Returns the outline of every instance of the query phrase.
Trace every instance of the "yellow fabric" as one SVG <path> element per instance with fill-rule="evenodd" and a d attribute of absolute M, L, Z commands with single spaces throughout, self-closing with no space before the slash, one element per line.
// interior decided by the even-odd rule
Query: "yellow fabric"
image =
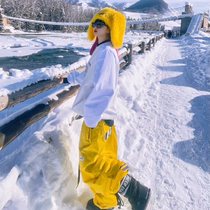
<path fill-rule="evenodd" d="M 95 22 L 96 19 L 99 19 L 105 22 L 109 27 L 111 31 L 111 42 L 114 48 L 121 48 L 123 44 L 124 40 L 124 36 L 126 29 L 126 20 L 125 16 L 121 13 L 116 11 L 116 10 L 109 8 L 104 8 L 96 14 L 95 15 L 92 19 L 89 26 L 88 31 L 88 40 L 92 41 L 96 38 L 94 34 L 94 30 L 92 26 L 92 23 Z"/>
<path fill-rule="evenodd" d="M 82 127 L 79 147 L 80 151 L 80 169 L 82 176 L 84 182 L 89 185 L 91 189 L 94 194 L 94 204 L 101 209 L 106 209 L 111 208 L 117 206 L 117 200 L 115 194 L 119 191 L 120 183 L 124 176 L 128 174 L 127 164 L 117 159 L 118 144 L 117 139 L 116 129 L 115 124 L 111 127 L 107 125 L 103 119 L 98 124 L 96 128 L 89 128 L 83 121 Z"/>

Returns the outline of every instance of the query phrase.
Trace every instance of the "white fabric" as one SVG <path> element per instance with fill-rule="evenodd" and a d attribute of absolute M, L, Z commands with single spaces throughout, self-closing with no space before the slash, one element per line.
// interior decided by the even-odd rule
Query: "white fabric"
<path fill-rule="evenodd" d="M 118 90 L 117 88 L 119 73 L 119 60 L 116 51 L 112 46 L 110 42 L 105 42 L 100 45 L 96 48 L 87 65 L 86 70 L 82 73 L 74 72 L 68 75 L 68 82 L 74 85 L 81 84 L 80 90 L 74 102 L 72 109 L 77 113 L 84 116 L 84 120 L 87 126 L 92 127 L 96 127 L 98 123 L 101 119 L 115 119 L 117 116 L 117 94 Z"/>

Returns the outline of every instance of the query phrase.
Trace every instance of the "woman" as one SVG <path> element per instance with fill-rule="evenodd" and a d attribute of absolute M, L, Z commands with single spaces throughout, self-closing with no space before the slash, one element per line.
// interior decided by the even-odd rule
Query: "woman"
<path fill-rule="evenodd" d="M 114 121 L 117 117 L 117 109 L 116 105 L 117 95 L 117 88 L 119 72 L 119 61 L 116 49 L 122 47 L 123 43 L 126 26 L 126 20 L 123 14 L 110 8 L 105 8 L 96 14 L 91 21 L 88 31 L 88 38 L 90 41 L 97 39 L 97 45 L 87 65 L 86 70 L 82 73 L 74 72 L 68 75 L 64 82 L 68 82 L 74 85 L 80 84 L 80 90 L 76 98 L 72 108 L 74 111 L 84 117 L 81 133 L 79 149 L 80 157 L 80 169 L 83 180 L 91 189 L 94 194 L 94 198 L 89 201 L 86 207 L 88 210 L 111 209 L 121 204 L 119 194 L 124 195 L 130 202 L 133 210 L 145 210 L 150 196 L 150 189 L 142 185 L 128 174 L 128 168 L 127 164 L 119 160 L 117 156 L 118 145 L 116 129 Z"/>

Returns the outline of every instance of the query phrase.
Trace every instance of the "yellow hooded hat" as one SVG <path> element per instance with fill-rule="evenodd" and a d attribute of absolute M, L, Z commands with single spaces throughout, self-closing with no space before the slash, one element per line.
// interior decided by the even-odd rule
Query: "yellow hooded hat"
<path fill-rule="evenodd" d="M 125 16 L 121 13 L 113 9 L 109 8 L 105 8 L 101 10 L 92 18 L 88 30 L 88 40 L 92 41 L 96 38 L 94 34 L 94 31 L 92 25 L 93 22 L 98 19 L 104 21 L 109 28 L 110 28 L 111 42 L 114 48 L 121 48 L 123 44 L 124 40 L 124 36 L 126 29 L 126 20 Z"/>

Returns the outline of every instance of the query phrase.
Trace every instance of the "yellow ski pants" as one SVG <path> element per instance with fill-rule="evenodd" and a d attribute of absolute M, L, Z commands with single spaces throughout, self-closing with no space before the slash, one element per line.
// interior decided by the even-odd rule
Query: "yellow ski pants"
<path fill-rule="evenodd" d="M 86 183 L 91 189 L 94 194 L 94 204 L 101 209 L 106 209 L 111 208 L 117 206 L 117 199 L 115 195 L 119 190 L 121 181 L 128 173 L 128 166 L 123 162 L 117 159 L 118 153 L 118 142 L 115 124 L 111 127 L 106 124 L 104 120 L 101 120 L 98 124 L 96 128 L 91 128 L 86 125 L 84 121 L 83 121 L 80 139 L 79 151 L 80 155 L 80 169 L 84 183 Z"/>

